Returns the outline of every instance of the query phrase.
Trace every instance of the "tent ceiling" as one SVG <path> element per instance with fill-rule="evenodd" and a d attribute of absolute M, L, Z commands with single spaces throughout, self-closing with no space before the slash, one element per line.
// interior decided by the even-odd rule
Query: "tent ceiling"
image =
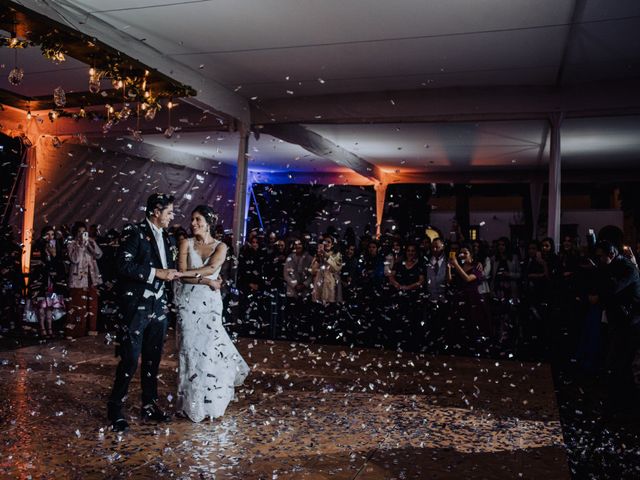
<path fill-rule="evenodd" d="M 585 98 L 594 98 L 584 110 L 597 112 L 590 118 L 566 118 L 562 127 L 563 165 L 570 169 L 638 168 L 640 157 L 640 96 L 633 86 L 640 78 L 640 3 L 636 0 L 509 0 L 469 0 L 384 2 L 368 0 L 295 0 L 201 0 L 61 0 L 47 3 L 47 7 L 77 14 L 70 23 L 82 31 L 79 17 L 105 32 L 105 38 L 126 38 L 130 51 L 156 52 L 161 64 L 176 66 L 176 72 L 197 72 L 199 99 L 209 106 L 217 91 L 207 97 L 207 85 L 217 85 L 252 105 L 252 114 L 261 113 L 260 122 L 287 122 L 287 114 L 311 130 L 385 171 L 458 171 L 485 167 L 490 169 L 545 168 L 548 160 L 548 126 L 544 113 L 580 106 Z M 258 142 L 250 138 L 251 168 L 269 170 L 342 171 L 339 165 L 263 134 Z M 60 83 L 68 91 L 86 89 L 86 77 L 77 74 L 87 67 L 70 59 L 65 65 L 55 66 L 34 53 L 19 52 L 26 72 L 21 94 L 28 96 L 47 94 Z M 207 136 L 218 138 L 216 133 L 183 132 L 169 141 L 162 136 L 144 135 L 147 142 L 235 165 L 237 153 L 236 135 L 222 134 L 223 140 L 205 141 Z M 7 89 L 6 75 L 12 64 L 11 52 L 0 48 L 0 89 Z M 356 124 L 323 125 L 320 113 L 333 112 L 336 118 L 353 118 Z M 406 123 L 398 123 L 389 110 L 408 107 Z M 410 123 L 421 114 L 435 117 L 430 124 Z M 382 124 L 367 124 L 377 111 Z M 35 9 L 41 2 L 26 0 L 21 3 Z M 524 115 L 499 116 L 506 110 Z M 532 105 L 543 105 L 531 117 Z M 483 117 L 488 105 L 498 106 Z"/>
<path fill-rule="evenodd" d="M 79 5 L 106 22 L 153 46 L 173 59 L 194 68 L 246 97 L 272 98 L 313 95 L 337 93 L 460 86 L 523 85 L 555 84 L 562 69 L 567 83 L 620 78 L 640 73 L 637 62 L 640 42 L 637 32 L 640 22 L 640 5 L 634 0 L 607 2 L 600 0 L 573 1 L 541 0 L 534 2 L 527 0 L 452 0 L 428 3 L 423 0 L 406 0 L 402 2 L 374 2 L 370 0 L 326 1 L 301 0 L 292 5 L 288 0 L 253 0 L 182 1 L 138 0 L 128 1 L 76 0 L 68 3 Z"/>

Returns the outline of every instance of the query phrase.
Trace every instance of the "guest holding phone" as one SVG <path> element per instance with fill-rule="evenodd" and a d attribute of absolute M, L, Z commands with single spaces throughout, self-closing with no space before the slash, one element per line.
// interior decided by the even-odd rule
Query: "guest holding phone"
<path fill-rule="evenodd" d="M 97 286 L 103 283 L 96 261 L 102 257 L 102 251 L 94 239 L 90 238 L 86 225 L 82 222 L 76 222 L 72 228 L 73 239 L 68 245 L 68 254 L 70 262 L 69 281 L 70 294 L 71 298 L 69 308 L 67 321 L 65 325 L 65 337 L 70 338 L 75 338 L 87 335 L 97 335 L 98 293 Z"/>
<path fill-rule="evenodd" d="M 456 325 L 451 325 L 453 334 L 452 338 L 455 342 L 453 348 L 469 349 L 473 352 L 477 353 L 482 344 L 492 335 L 491 321 L 486 314 L 487 310 L 483 306 L 484 301 L 478 289 L 478 285 L 482 282 L 484 276 L 481 263 L 475 260 L 469 247 L 463 245 L 455 256 L 450 254 L 448 273 L 448 280 L 454 290 L 453 309 L 451 319 Z"/>

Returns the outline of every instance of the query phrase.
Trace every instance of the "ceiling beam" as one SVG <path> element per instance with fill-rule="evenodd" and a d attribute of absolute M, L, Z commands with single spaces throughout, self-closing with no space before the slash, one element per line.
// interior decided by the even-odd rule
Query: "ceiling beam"
<path fill-rule="evenodd" d="M 559 65 L 556 75 L 555 86 L 561 86 L 567 62 L 572 49 L 575 38 L 576 24 L 579 23 L 585 9 L 587 0 L 574 0 L 574 4 L 565 41 L 561 59 Z"/>
<path fill-rule="evenodd" d="M 548 182 L 548 171 L 544 169 L 478 169 L 471 171 L 452 171 L 393 173 L 386 173 L 385 177 L 389 184 L 460 184 L 483 185 L 525 185 L 535 181 L 545 184 Z M 373 182 L 358 176 L 354 176 L 348 172 L 253 172 L 253 183 L 278 184 L 294 184 L 372 186 Z M 626 182 L 635 182 L 640 181 L 640 171 L 636 172 L 622 169 L 606 170 L 596 170 L 563 170 L 562 184 L 592 184 L 596 181 L 602 183 L 620 184 L 622 178 Z"/>
<path fill-rule="evenodd" d="M 146 65 L 151 66 L 158 71 L 177 81 L 190 86 L 196 90 L 198 100 L 213 110 L 236 119 L 242 123 L 250 124 L 248 101 L 242 97 L 190 67 L 177 61 L 143 41 L 115 27 L 104 20 L 73 2 L 66 0 L 57 0 L 53 2 L 43 2 L 39 0 L 21 0 L 13 3 L 20 7 L 24 7 L 87 35 L 95 38 L 130 57 L 134 58 Z"/>
<path fill-rule="evenodd" d="M 443 122 L 460 122 L 545 119 L 553 112 L 564 112 L 565 118 L 634 115 L 640 114 L 640 91 L 637 87 L 637 81 L 605 81 L 567 86 L 477 87 L 430 89 L 387 92 L 373 92 L 265 100 L 252 104 L 252 120 L 254 124 L 318 123 L 323 124 L 400 123 Z"/>
<path fill-rule="evenodd" d="M 296 144 L 316 155 L 332 161 L 341 166 L 349 169 L 364 177 L 373 181 L 382 182 L 384 174 L 379 167 L 358 156 L 315 132 L 308 129 L 301 125 L 292 125 L 265 125 L 253 131 L 267 134 L 273 136 L 289 143 Z"/>

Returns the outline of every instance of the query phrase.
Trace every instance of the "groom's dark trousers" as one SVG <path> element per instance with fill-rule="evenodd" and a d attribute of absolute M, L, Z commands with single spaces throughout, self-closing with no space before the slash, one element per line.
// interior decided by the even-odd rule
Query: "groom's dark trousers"
<path fill-rule="evenodd" d="M 120 338 L 118 350 L 120 361 L 117 367 L 115 380 L 109 400 L 110 407 L 122 408 L 122 399 L 126 396 L 130 382 L 134 376 L 137 368 L 138 360 L 142 355 L 141 369 L 142 405 L 147 405 L 158 398 L 157 385 L 157 376 L 167 327 L 166 302 L 166 294 L 159 299 L 154 296 L 144 299 L 133 314 L 128 326 L 124 326 Z"/>

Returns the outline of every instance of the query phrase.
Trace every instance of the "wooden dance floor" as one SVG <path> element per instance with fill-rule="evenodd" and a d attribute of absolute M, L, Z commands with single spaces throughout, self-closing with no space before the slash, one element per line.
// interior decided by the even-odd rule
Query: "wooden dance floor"
<path fill-rule="evenodd" d="M 139 377 L 133 381 L 128 403 L 132 429 L 123 435 L 111 432 L 105 416 L 105 404 L 117 360 L 101 336 L 71 342 L 61 341 L 0 353 L 0 478 L 91 478 L 298 479 L 369 479 L 570 478 L 550 371 L 548 365 L 442 356 L 437 357 L 377 350 L 240 339 L 237 345 L 253 371 L 222 419 L 195 425 L 182 417 L 161 425 L 139 423 Z M 168 338 L 160 379 L 164 405 L 168 408 L 173 399 L 177 365 L 174 338 Z"/>

